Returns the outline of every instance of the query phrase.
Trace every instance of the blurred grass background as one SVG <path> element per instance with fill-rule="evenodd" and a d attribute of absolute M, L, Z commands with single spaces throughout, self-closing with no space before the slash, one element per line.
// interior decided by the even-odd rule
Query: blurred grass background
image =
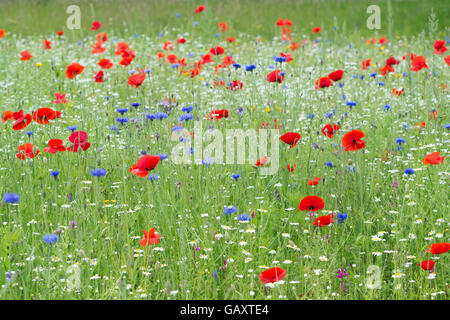
<path fill-rule="evenodd" d="M 446 0 L 391 0 L 389 5 L 389 0 L 230 0 L 225 1 L 213 0 L 198 1 L 176 0 L 101 0 L 97 1 L 37 0 L 1 0 L 0 5 L 0 27 L 10 33 L 15 33 L 22 36 L 39 34 L 44 35 L 64 29 L 67 37 L 79 38 L 90 32 L 91 23 L 96 19 L 104 25 L 99 31 L 109 31 L 124 37 L 135 34 L 145 34 L 153 36 L 168 28 L 180 27 L 187 32 L 192 31 L 194 22 L 199 22 L 198 28 L 213 34 L 218 32 L 217 22 L 226 21 L 231 26 L 230 33 L 242 32 L 265 38 L 279 36 L 280 31 L 275 25 L 276 19 L 283 18 L 292 20 L 294 24 L 292 31 L 297 34 L 310 34 L 313 26 L 320 26 L 325 30 L 330 30 L 335 26 L 348 34 L 356 34 L 368 37 L 385 36 L 389 37 L 389 28 L 394 35 L 410 36 L 415 35 L 427 28 L 428 18 L 433 9 L 439 21 L 439 29 L 444 36 L 450 24 L 450 2 Z M 81 10 L 81 30 L 67 30 L 66 21 L 69 16 L 66 12 L 67 6 L 77 4 Z M 369 30 L 366 26 L 366 21 L 370 14 L 366 12 L 368 5 L 378 5 L 381 10 L 381 30 Z M 194 9 L 199 5 L 205 5 L 206 10 L 199 14 L 194 14 Z M 177 19 L 176 14 L 180 15 Z"/>

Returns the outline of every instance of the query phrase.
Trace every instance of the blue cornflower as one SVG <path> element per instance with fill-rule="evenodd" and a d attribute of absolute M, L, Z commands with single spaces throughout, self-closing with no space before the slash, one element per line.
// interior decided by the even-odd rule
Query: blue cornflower
<path fill-rule="evenodd" d="M 273 59 L 276 61 L 274 62 L 278 62 L 281 63 L 286 62 L 286 57 L 277 56 L 273 56 Z"/>
<path fill-rule="evenodd" d="M 308 114 L 307 117 L 308 119 L 312 119 L 316 116 L 315 115 L 313 112 L 312 114 Z"/>
<path fill-rule="evenodd" d="M 191 104 L 190 106 L 184 107 L 182 108 L 182 112 L 186 112 L 188 113 L 193 111 L 193 107 Z"/>
<path fill-rule="evenodd" d="M 206 167 L 207 167 L 214 163 L 214 159 L 213 158 L 210 158 L 202 160 L 202 164 Z"/>
<path fill-rule="evenodd" d="M 404 172 L 404 173 L 409 175 L 410 174 L 414 174 L 414 169 L 410 168 L 406 168 Z"/>
<path fill-rule="evenodd" d="M 237 208 L 233 206 L 224 206 L 224 212 L 222 213 L 227 214 L 231 214 L 236 212 L 237 210 Z"/>
<path fill-rule="evenodd" d="M 176 126 L 172 128 L 172 130 L 173 132 L 183 130 L 184 129 L 183 126 L 179 125 L 181 126 Z"/>
<path fill-rule="evenodd" d="M 55 178 L 55 181 L 60 173 L 61 172 L 56 170 L 54 171 L 53 171 L 49 174 Z"/>
<path fill-rule="evenodd" d="M 116 121 L 122 124 L 123 126 L 123 124 L 128 122 L 128 118 L 116 118 Z"/>
<path fill-rule="evenodd" d="M 3 199 L 5 204 L 12 203 L 19 203 L 20 201 L 19 195 L 15 193 L 5 193 Z"/>
<path fill-rule="evenodd" d="M 160 177 L 156 174 L 150 174 L 148 178 L 150 181 L 157 181 L 159 178 Z"/>
<path fill-rule="evenodd" d="M 349 101 L 347 101 L 346 104 L 346 106 L 352 107 L 357 105 L 357 102 Z"/>
<path fill-rule="evenodd" d="M 68 129 L 69 130 L 73 132 L 77 129 L 77 126 L 69 126 Z"/>
<path fill-rule="evenodd" d="M 384 86 L 384 82 L 379 81 L 379 82 L 376 83 L 380 86 Z"/>
<path fill-rule="evenodd" d="M 383 106 L 384 111 L 386 111 L 390 110 L 391 106 L 388 104 L 387 104 Z"/>
<path fill-rule="evenodd" d="M 325 119 L 326 118 L 330 118 L 333 117 L 334 113 L 335 112 L 328 112 L 324 114 Z"/>
<path fill-rule="evenodd" d="M 48 234 L 43 236 L 43 241 L 48 244 L 56 243 L 58 240 L 58 236 L 54 234 Z"/>
<path fill-rule="evenodd" d="M 246 214 L 241 214 L 238 216 L 238 220 L 241 221 L 249 221 L 251 220 L 251 216 L 250 216 Z"/>
<path fill-rule="evenodd" d="M 161 161 L 164 160 L 168 158 L 168 155 L 166 154 L 158 154 L 155 156 L 159 156 Z"/>
<path fill-rule="evenodd" d="M 191 120 L 193 119 L 193 114 L 189 113 L 185 113 L 181 115 L 178 119 L 179 123 L 180 122 Z"/>
<path fill-rule="evenodd" d="M 152 120 L 155 120 L 156 118 L 157 117 L 153 114 L 146 114 L 145 118 L 146 116 L 146 119 Z"/>
<path fill-rule="evenodd" d="M 444 124 L 444 129 L 445 129 L 449 130 L 450 128 L 450 123 L 445 125 Z"/>
<path fill-rule="evenodd" d="M 142 103 L 135 102 L 130 104 L 132 105 L 131 106 L 136 108 L 142 105 L 140 104 Z"/>
<path fill-rule="evenodd" d="M 241 65 L 237 63 L 234 63 L 233 66 L 236 70 L 237 69 L 241 68 Z"/>
<path fill-rule="evenodd" d="M 232 178 L 236 180 L 240 178 L 240 174 L 235 173 L 237 174 L 232 174 Z"/>
<path fill-rule="evenodd" d="M 328 167 L 332 168 L 333 166 L 332 162 L 327 162 L 324 164 Z"/>
<path fill-rule="evenodd" d="M 403 138 L 398 138 L 394 141 L 398 144 L 401 145 L 402 143 L 406 143 L 406 140 Z"/>
<path fill-rule="evenodd" d="M 162 112 L 157 112 L 155 115 L 156 119 L 160 119 L 161 120 L 167 118 L 168 116 L 166 113 Z"/>
<path fill-rule="evenodd" d="M 255 68 L 256 70 L 256 66 L 253 64 L 249 64 L 251 65 L 246 65 L 245 69 L 246 71 L 250 71 L 250 72 L 254 70 Z"/>
<path fill-rule="evenodd" d="M 194 22 L 193 24 L 194 26 L 198 26 L 199 24 L 199 22 Z"/>
<path fill-rule="evenodd" d="M 177 63 L 173 63 L 175 64 L 171 64 L 172 69 L 173 68 L 177 68 L 181 66 L 181 64 Z"/>
<path fill-rule="evenodd" d="M 115 125 L 113 125 L 109 127 L 109 130 L 113 131 L 117 131 L 118 129 L 119 128 Z"/>
<path fill-rule="evenodd" d="M 407 77 L 408 75 L 409 74 L 405 72 L 403 73 L 402 74 L 403 77 Z"/>
<path fill-rule="evenodd" d="M 178 18 L 180 17 L 180 14 L 176 13 L 178 14 L 175 14 L 175 17 Z"/>
<path fill-rule="evenodd" d="M 370 73 L 370 77 L 374 77 L 373 78 L 377 76 L 377 73 L 375 72 L 371 74 Z"/>
<path fill-rule="evenodd" d="M 345 213 L 338 213 L 337 218 L 337 224 L 341 224 L 342 223 L 347 219 L 348 215 Z"/>
<path fill-rule="evenodd" d="M 91 175 L 97 177 L 101 177 L 106 175 L 107 174 L 107 170 L 106 169 L 98 168 L 100 169 L 95 169 L 91 170 Z"/>
<path fill-rule="evenodd" d="M 343 82 L 339 82 L 338 85 L 339 88 L 341 88 L 345 85 L 344 84 Z"/>
<path fill-rule="evenodd" d="M 137 72 L 137 71 L 133 69 L 134 70 L 130 70 L 129 69 L 128 74 L 132 75 Z"/>
<path fill-rule="evenodd" d="M 122 115 L 128 111 L 128 108 L 117 108 L 116 111 Z"/>
<path fill-rule="evenodd" d="M 30 138 L 33 133 L 33 131 L 27 131 L 26 133 Z"/>

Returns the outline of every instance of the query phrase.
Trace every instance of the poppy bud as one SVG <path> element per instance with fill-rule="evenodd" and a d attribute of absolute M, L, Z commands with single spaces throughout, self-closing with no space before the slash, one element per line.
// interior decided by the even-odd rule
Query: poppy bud
<path fill-rule="evenodd" d="M 77 253 L 80 257 L 84 257 L 85 255 L 85 254 L 84 250 L 81 249 L 77 251 Z"/>
<path fill-rule="evenodd" d="M 158 261 L 157 261 L 154 266 L 155 273 L 156 272 L 158 272 L 160 270 L 161 266 L 160 262 Z"/>
<path fill-rule="evenodd" d="M 348 159 L 348 165 L 352 165 L 353 163 L 352 159 Z"/>
<path fill-rule="evenodd" d="M 227 230 L 224 235 L 224 237 L 225 241 L 229 241 L 230 240 L 230 236 Z"/>

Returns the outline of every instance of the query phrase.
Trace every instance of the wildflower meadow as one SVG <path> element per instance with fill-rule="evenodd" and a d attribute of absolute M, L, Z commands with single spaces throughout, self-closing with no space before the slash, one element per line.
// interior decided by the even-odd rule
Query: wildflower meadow
<path fill-rule="evenodd" d="M 446 1 L 291 1 L 180 1 L 5 1 L 0 3 L 0 133 L 0 300 L 119 300 L 449 300 L 450 274 L 449 156 L 450 4 Z"/>

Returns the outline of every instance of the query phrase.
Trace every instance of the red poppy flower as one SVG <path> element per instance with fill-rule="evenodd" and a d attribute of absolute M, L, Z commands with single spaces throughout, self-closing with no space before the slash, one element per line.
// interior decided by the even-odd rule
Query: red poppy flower
<path fill-rule="evenodd" d="M 427 249 L 426 251 L 427 253 L 436 254 L 440 254 L 448 252 L 450 249 L 450 243 L 444 242 L 440 243 L 435 243 L 429 246 L 430 249 Z"/>
<path fill-rule="evenodd" d="M 211 56 L 210 54 L 205 54 L 207 55 L 202 56 L 202 60 L 201 62 L 202 64 L 213 63 L 214 61 Z"/>
<path fill-rule="evenodd" d="M 55 100 L 51 103 L 56 104 L 66 104 L 68 102 L 65 98 L 66 93 L 61 94 L 59 93 L 54 93 L 56 100 Z"/>
<path fill-rule="evenodd" d="M 141 238 L 140 245 L 143 246 L 147 246 L 152 244 L 156 244 L 160 242 L 160 235 L 155 233 L 155 228 L 153 228 L 147 231 L 144 229 L 143 231 L 144 235 L 142 240 Z"/>
<path fill-rule="evenodd" d="M 101 69 L 93 78 L 95 79 L 95 82 L 99 83 L 103 83 L 104 81 L 103 76 L 104 78 L 104 73 Z"/>
<path fill-rule="evenodd" d="M 341 80 L 343 76 L 343 70 L 336 70 L 338 71 L 331 72 L 328 76 L 331 80 L 335 82 Z"/>
<path fill-rule="evenodd" d="M 122 54 L 124 51 L 129 50 L 129 46 L 127 42 L 122 41 L 117 43 L 116 48 L 115 55 L 122 55 Z"/>
<path fill-rule="evenodd" d="M 63 145 L 63 141 L 60 139 L 52 139 L 48 141 L 48 147 L 43 149 L 43 151 L 54 154 L 58 152 L 62 152 L 66 151 L 66 149 Z"/>
<path fill-rule="evenodd" d="M 449 65 L 450 67 L 450 55 L 446 57 L 445 56 L 444 60 L 448 67 Z"/>
<path fill-rule="evenodd" d="M 315 89 L 329 87 L 332 85 L 332 80 L 328 77 L 322 77 L 317 80 L 316 79 L 315 85 Z"/>
<path fill-rule="evenodd" d="M 208 114 L 206 118 L 210 119 L 214 119 L 218 120 L 222 118 L 228 118 L 229 114 L 229 111 L 225 109 L 221 110 L 213 110 Z"/>
<path fill-rule="evenodd" d="M 85 151 L 89 148 L 91 144 L 87 141 L 87 133 L 83 131 L 76 131 L 69 136 L 69 141 L 73 143 L 72 144 L 71 146 L 67 148 L 67 151 L 72 152 L 78 152 L 80 146 L 83 151 Z"/>
<path fill-rule="evenodd" d="M 98 64 L 101 68 L 102 69 L 111 69 L 113 66 L 112 62 L 108 59 L 101 59 L 98 63 Z"/>
<path fill-rule="evenodd" d="M 183 44 L 187 41 L 186 40 L 185 38 L 180 38 L 176 40 L 177 42 L 178 43 Z"/>
<path fill-rule="evenodd" d="M 145 177 L 156 167 L 160 160 L 160 156 L 156 156 L 146 155 L 138 159 L 137 164 L 136 164 L 129 168 L 129 172 L 130 172 L 140 177 Z"/>
<path fill-rule="evenodd" d="M 33 120 L 36 122 L 40 124 L 49 124 L 49 120 L 51 120 L 62 117 L 61 116 L 61 112 L 59 111 L 55 111 L 50 108 L 49 108 L 43 107 L 45 108 L 40 108 L 36 111 L 33 114 Z"/>
<path fill-rule="evenodd" d="M 391 57 L 387 59 L 385 63 L 385 64 L 390 66 L 399 64 L 400 62 L 400 61 L 395 59 L 395 57 Z"/>
<path fill-rule="evenodd" d="M 342 144 L 344 148 L 345 151 L 353 151 L 365 148 L 365 142 L 360 138 L 364 137 L 364 133 L 362 131 L 358 130 L 353 130 L 347 133 L 346 133 L 342 139 Z"/>
<path fill-rule="evenodd" d="M 142 84 L 146 78 L 146 74 L 143 72 L 141 73 L 137 73 L 130 76 L 128 80 L 128 84 L 136 88 L 139 88 Z"/>
<path fill-rule="evenodd" d="M 47 50 L 48 50 L 52 48 L 51 45 L 51 41 L 47 40 L 43 40 L 43 48 Z"/>
<path fill-rule="evenodd" d="M 290 148 L 292 148 L 297 144 L 301 137 L 302 136 L 298 133 L 293 132 L 289 132 L 284 134 L 280 137 L 280 140 L 289 145 L 290 145 Z"/>
<path fill-rule="evenodd" d="M 13 130 L 20 130 L 26 127 L 30 124 L 32 120 L 32 116 L 29 114 L 24 114 L 22 109 L 18 112 L 14 112 L 13 115 L 14 120 L 16 120 L 14 123 L 12 127 Z"/>
<path fill-rule="evenodd" d="M 260 280 L 265 284 L 272 283 L 279 281 L 284 279 L 286 275 L 286 270 L 283 269 L 278 267 L 274 267 L 261 272 L 259 275 Z"/>
<path fill-rule="evenodd" d="M 330 214 L 332 215 L 328 215 L 317 217 L 316 219 L 313 223 L 313 225 L 320 227 L 323 227 L 328 225 L 332 223 L 334 223 L 333 216 L 334 218 L 334 214 Z"/>
<path fill-rule="evenodd" d="M 205 10 L 205 6 L 203 5 L 201 5 L 197 7 L 194 11 L 194 13 L 198 14 L 199 13 Z"/>
<path fill-rule="evenodd" d="M 16 157 L 22 160 L 25 160 L 26 156 L 27 157 L 31 159 L 37 156 L 40 152 L 41 151 L 37 150 L 34 153 L 34 145 L 31 143 L 28 143 L 21 145 L 16 149 L 21 152 L 16 154 Z"/>
<path fill-rule="evenodd" d="M 237 39 L 235 37 L 231 36 L 229 37 L 228 37 L 225 39 L 226 41 L 231 43 L 235 41 Z"/>
<path fill-rule="evenodd" d="M 85 67 L 80 64 L 75 62 L 69 65 L 66 70 L 66 74 L 67 78 L 72 79 L 83 72 L 84 68 Z"/>
<path fill-rule="evenodd" d="M 418 56 L 413 59 L 412 58 L 410 70 L 416 72 L 417 72 L 424 68 L 427 69 L 428 69 L 428 67 L 426 63 L 426 59 L 422 56 Z"/>
<path fill-rule="evenodd" d="M 312 33 L 315 34 L 320 32 L 321 30 L 321 28 L 319 27 L 315 27 L 312 29 Z"/>
<path fill-rule="evenodd" d="M 286 59 L 286 62 L 289 62 L 294 60 L 292 56 L 291 55 L 292 53 L 285 54 L 282 52 L 280 52 L 280 56 L 283 57 L 287 58 Z"/>
<path fill-rule="evenodd" d="M 102 32 L 98 34 L 97 34 L 96 38 L 98 42 L 99 41 L 103 43 L 107 41 L 107 34 L 106 32 Z"/>
<path fill-rule="evenodd" d="M 379 69 L 380 74 L 384 76 L 389 73 L 394 72 L 395 72 L 395 69 L 389 65 L 385 65 L 383 68 Z"/>
<path fill-rule="evenodd" d="M 434 267 L 434 263 L 435 265 L 436 261 L 429 260 L 426 260 L 422 261 L 423 262 L 416 264 L 419 266 L 424 270 L 429 271 L 427 270 L 432 270 Z"/>
<path fill-rule="evenodd" d="M 93 24 L 92 25 L 90 30 L 94 31 L 99 29 L 101 27 L 101 23 L 99 21 L 95 21 L 91 23 Z"/>
<path fill-rule="evenodd" d="M 324 202 L 320 197 L 316 196 L 308 196 L 304 198 L 303 198 L 300 203 L 298 208 L 302 211 L 315 211 L 320 210 L 324 208 Z"/>
<path fill-rule="evenodd" d="M 365 59 L 367 60 L 363 60 L 362 63 L 362 70 L 366 70 L 367 68 L 368 67 L 369 67 L 371 63 L 371 59 Z"/>
<path fill-rule="evenodd" d="M 271 72 L 267 75 L 267 81 L 272 82 L 282 83 L 284 80 L 283 74 L 282 74 L 280 70 L 275 70 Z"/>
<path fill-rule="evenodd" d="M 126 49 L 128 50 L 124 50 L 121 54 L 122 58 L 119 64 L 124 66 L 126 67 L 131 64 L 135 57 L 135 52 L 132 50 Z"/>
<path fill-rule="evenodd" d="M 320 177 L 314 177 L 313 179 L 308 181 L 308 185 L 312 186 L 314 185 L 318 185 L 322 178 Z"/>
<path fill-rule="evenodd" d="M 62 31 L 58 31 L 56 34 L 59 36 L 63 36 L 64 34 L 64 32 Z"/>
<path fill-rule="evenodd" d="M 400 90 L 398 90 L 395 88 L 392 89 L 392 94 L 398 96 L 400 96 L 402 93 L 404 89 L 403 88 Z"/>
<path fill-rule="evenodd" d="M 388 42 L 388 40 L 386 38 L 382 37 L 383 38 L 379 38 L 378 41 L 380 44 L 387 44 Z"/>
<path fill-rule="evenodd" d="M 419 123 L 418 124 L 417 122 L 416 127 L 419 127 L 421 129 L 425 128 L 426 124 L 426 122 L 421 122 Z"/>
<path fill-rule="evenodd" d="M 211 48 L 209 52 L 213 55 L 219 55 L 224 54 L 225 51 L 223 47 L 219 46 L 217 46 L 212 48 Z"/>
<path fill-rule="evenodd" d="M 20 53 L 21 55 L 20 60 L 24 61 L 28 61 L 29 60 L 33 57 L 28 50 L 25 50 Z"/>
<path fill-rule="evenodd" d="M 335 133 L 339 130 L 340 130 L 340 126 L 337 124 L 332 124 L 334 125 L 328 124 L 324 126 L 321 131 L 322 131 L 323 134 L 329 138 L 333 138 Z"/>
<path fill-rule="evenodd" d="M 0 39 L 4 37 L 6 35 L 6 31 L 2 29 L 0 29 Z"/>
<path fill-rule="evenodd" d="M 444 53 L 448 49 L 445 46 L 445 41 L 443 40 L 436 40 L 433 46 L 435 50 L 434 53 L 435 55 L 439 55 Z"/>
<path fill-rule="evenodd" d="M 8 110 L 4 111 L 3 112 L 4 116 L 3 119 L 3 123 L 7 122 L 9 120 L 14 120 L 13 113 L 12 111 Z"/>
<path fill-rule="evenodd" d="M 444 156 L 440 157 L 440 152 L 433 152 L 433 153 L 426 155 L 426 157 L 422 159 L 423 164 L 426 165 L 428 164 L 433 165 L 438 165 L 439 163 L 443 163 L 444 159 Z"/>
<path fill-rule="evenodd" d="M 229 85 L 225 87 L 228 90 L 235 91 L 239 90 L 243 88 L 243 84 L 242 82 L 237 80 L 233 80 Z"/>
<path fill-rule="evenodd" d="M 262 158 L 258 159 L 256 163 L 255 162 L 255 166 L 260 167 L 262 167 L 266 165 L 269 159 L 269 157 L 267 156 L 263 156 Z"/>
<path fill-rule="evenodd" d="M 288 166 L 287 164 L 287 169 L 289 172 L 293 172 L 296 168 L 296 164 L 289 164 Z"/>
<path fill-rule="evenodd" d="M 95 45 L 91 45 L 91 46 L 93 49 L 91 52 L 91 54 L 99 54 L 103 53 L 106 49 L 107 48 L 102 47 L 103 43 L 102 41 L 96 41 Z"/>
<path fill-rule="evenodd" d="M 220 32 L 228 31 L 229 29 L 229 27 L 226 22 L 220 22 L 219 21 L 218 26 Z"/>

